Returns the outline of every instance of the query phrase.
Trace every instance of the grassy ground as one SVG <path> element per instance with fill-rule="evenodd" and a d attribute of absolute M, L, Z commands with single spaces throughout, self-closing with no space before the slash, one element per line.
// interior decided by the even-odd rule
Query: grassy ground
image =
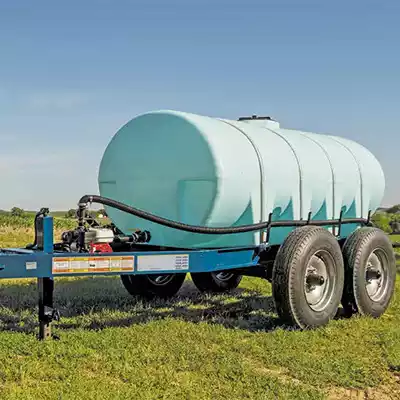
<path fill-rule="evenodd" d="M 177 298 L 171 301 L 147 303 L 135 300 L 126 293 L 118 278 L 57 278 L 55 298 L 63 319 L 55 325 L 55 331 L 61 337 L 61 341 L 39 342 L 35 339 L 36 327 L 36 283 L 32 280 L 0 280 L 0 399 L 248 399 L 400 399 L 400 299 L 396 296 L 388 312 L 379 320 L 367 318 L 338 319 L 321 329 L 304 332 L 289 331 L 281 328 L 274 312 L 270 285 L 261 279 L 245 278 L 234 295 L 220 296 L 200 296 L 188 279 Z M 0 247 L 20 245 L 32 242 L 33 229 L 25 228 L 13 229 L 3 226 L 0 230 Z M 400 275 L 397 284 L 397 293 L 400 288 Z"/>

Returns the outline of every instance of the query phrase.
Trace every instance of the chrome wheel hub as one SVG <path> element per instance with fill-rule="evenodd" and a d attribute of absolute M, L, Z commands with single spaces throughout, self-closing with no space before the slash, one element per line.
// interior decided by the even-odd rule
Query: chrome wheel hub
<path fill-rule="evenodd" d="M 217 272 L 219 273 L 215 273 L 214 275 L 218 280 L 222 281 L 226 281 L 230 280 L 233 276 L 233 273 L 229 272 Z"/>
<path fill-rule="evenodd" d="M 148 279 L 154 284 L 160 286 L 166 285 L 167 284 L 173 279 L 173 275 L 168 274 L 166 275 L 148 275 Z"/>
<path fill-rule="evenodd" d="M 366 289 L 367 293 L 371 300 L 375 301 L 379 301 L 385 294 L 388 286 L 388 280 L 387 271 L 379 256 L 379 251 L 375 250 L 368 259 L 366 268 L 365 273 L 365 281 Z"/>
<path fill-rule="evenodd" d="M 322 257 L 318 256 L 318 252 L 312 256 L 306 268 L 304 279 L 304 291 L 307 303 L 315 311 L 322 311 L 330 301 L 333 291 L 334 278 L 332 268 L 330 263 L 326 263 Z"/>

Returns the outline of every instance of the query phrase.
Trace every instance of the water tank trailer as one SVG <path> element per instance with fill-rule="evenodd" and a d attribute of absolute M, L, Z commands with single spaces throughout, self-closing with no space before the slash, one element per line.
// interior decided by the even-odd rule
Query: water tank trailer
<path fill-rule="evenodd" d="M 174 111 L 156 111 L 137 116 L 121 128 L 110 141 L 101 160 L 98 180 L 100 195 L 85 195 L 78 201 L 76 229 L 62 233 L 61 242 L 53 243 L 53 220 L 47 208 L 40 209 L 35 218 L 35 241 L 23 249 L 0 249 L 0 278 L 38 278 L 39 300 L 39 336 L 41 340 L 51 336 L 50 323 L 60 317 L 53 303 L 54 277 L 100 275 L 119 275 L 129 294 L 148 298 L 176 296 L 189 272 L 195 286 L 202 292 L 221 293 L 236 289 L 244 275 L 264 278 L 270 282 L 277 312 L 283 325 L 304 329 L 323 326 L 336 316 L 341 305 L 343 314 L 351 315 L 355 313 L 377 317 L 384 313 L 393 297 L 396 273 L 393 245 L 385 233 L 373 226 L 370 217 L 382 200 L 385 184 L 382 168 L 374 156 L 360 144 L 340 137 L 283 129 L 278 122 L 268 117 L 250 116 L 234 121 Z M 111 221 L 110 225 L 101 225 L 87 212 L 91 203 L 103 204 Z"/>

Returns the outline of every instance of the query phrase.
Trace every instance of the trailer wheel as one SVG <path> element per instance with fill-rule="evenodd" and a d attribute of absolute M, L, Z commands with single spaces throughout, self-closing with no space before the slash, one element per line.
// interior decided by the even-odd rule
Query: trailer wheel
<path fill-rule="evenodd" d="M 200 292 L 223 293 L 237 288 L 243 276 L 230 271 L 220 271 L 218 272 L 213 272 L 195 273 L 191 273 L 191 277 L 194 284 Z"/>
<path fill-rule="evenodd" d="M 346 314 L 349 316 L 354 313 L 358 313 L 378 318 L 385 312 L 389 305 L 393 295 L 395 287 L 396 271 L 396 263 L 393 248 L 390 240 L 384 232 L 379 229 L 370 227 L 365 227 L 357 230 L 348 237 L 343 247 L 343 254 L 345 266 L 345 284 L 342 299 L 342 304 Z"/>
<path fill-rule="evenodd" d="M 121 280 L 126 290 L 133 296 L 140 296 L 148 299 L 152 299 L 157 297 L 162 298 L 166 298 L 174 296 L 180 289 L 186 277 L 186 273 L 178 273 L 176 274 L 165 274 L 157 275 L 153 274 L 145 275 L 121 275 Z"/>
<path fill-rule="evenodd" d="M 327 324 L 336 314 L 341 300 L 344 282 L 344 267 L 343 258 L 340 247 L 335 237 L 323 227 L 309 226 L 294 229 L 287 237 L 279 249 L 273 266 L 272 283 L 273 295 L 278 315 L 285 324 L 297 327 L 301 329 L 318 327 Z"/>

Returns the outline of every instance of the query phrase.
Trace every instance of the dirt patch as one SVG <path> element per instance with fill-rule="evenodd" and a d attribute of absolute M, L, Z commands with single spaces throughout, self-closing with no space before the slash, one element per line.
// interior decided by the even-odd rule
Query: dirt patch
<path fill-rule="evenodd" d="M 395 384 L 382 386 L 374 388 L 364 389 L 354 389 L 334 388 L 328 391 L 327 399 L 330 400 L 400 400 L 400 383 L 393 383 Z"/>

